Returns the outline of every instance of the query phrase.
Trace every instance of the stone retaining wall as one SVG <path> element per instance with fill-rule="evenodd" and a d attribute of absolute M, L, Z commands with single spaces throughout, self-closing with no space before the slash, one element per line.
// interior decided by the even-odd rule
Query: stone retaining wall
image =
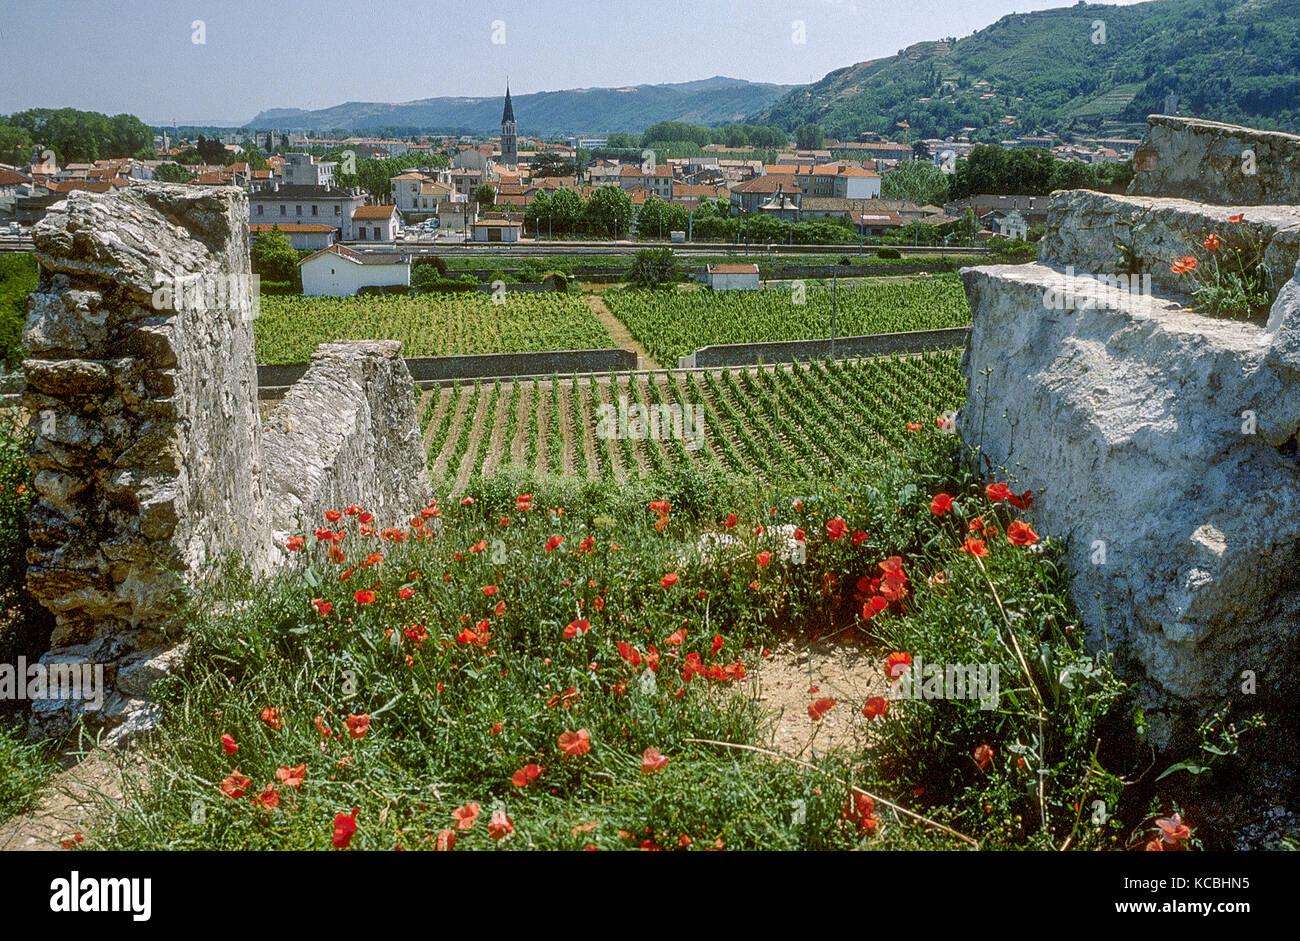
<path fill-rule="evenodd" d="M 679 358 L 678 368 L 723 367 L 819 360 L 827 358 L 856 358 L 949 349 L 966 346 L 971 328 L 952 328 L 836 338 L 833 344 L 829 339 L 759 343 L 714 345 L 698 349 L 693 353 Z"/>
<path fill-rule="evenodd" d="M 1300 136 L 1272 131 L 1265 131 L 1205 120 L 1153 114 L 1148 120 L 1148 130 L 1134 157 L 1135 176 L 1128 192 L 1133 195 L 1170 196 L 1217 205 L 1294 205 L 1300 202 Z"/>

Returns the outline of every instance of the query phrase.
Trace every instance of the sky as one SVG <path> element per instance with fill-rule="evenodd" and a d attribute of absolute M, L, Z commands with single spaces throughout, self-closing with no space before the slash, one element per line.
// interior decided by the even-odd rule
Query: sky
<path fill-rule="evenodd" d="M 273 0 L 0 0 L 0 115 L 35 107 L 71 107 L 108 113 L 131 112 L 149 124 L 241 124 L 267 108 L 323 108 L 349 101 L 398 102 L 440 96 L 501 96 L 507 77 L 513 93 L 690 81 L 718 75 L 781 84 L 805 84 L 855 62 L 891 55 L 914 42 L 969 34 L 1004 15 L 1071 5 L 1067 0 L 598 0 L 592 3 L 557 0 Z"/>

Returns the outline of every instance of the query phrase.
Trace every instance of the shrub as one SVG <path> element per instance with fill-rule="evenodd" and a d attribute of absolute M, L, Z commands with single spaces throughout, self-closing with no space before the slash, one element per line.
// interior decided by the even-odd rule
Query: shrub
<path fill-rule="evenodd" d="M 414 280 L 417 271 L 423 268 L 430 267 L 440 276 L 445 277 L 448 275 L 448 267 L 446 262 L 440 256 L 428 255 L 416 256 L 412 264 L 412 280 Z"/>
<path fill-rule="evenodd" d="M 300 282 L 300 275 L 298 267 L 299 253 L 293 249 L 288 238 L 279 228 L 277 223 L 269 232 L 260 233 L 255 239 L 250 251 L 253 272 L 269 280 L 279 282 Z"/>
<path fill-rule="evenodd" d="M 36 288 L 39 278 L 39 271 L 34 257 L 31 253 L 0 254 L 0 363 L 8 367 L 16 367 L 23 359 L 22 337 L 26 316 L 26 299 L 29 293 Z"/>
<path fill-rule="evenodd" d="M 555 291 L 559 293 L 567 293 L 569 288 L 569 278 L 563 271 L 552 271 L 543 276 L 541 280 Z"/>
<path fill-rule="evenodd" d="M 877 255 L 880 259 L 897 260 L 902 258 L 901 252 L 898 249 L 890 247 L 883 247 L 878 250 Z"/>
<path fill-rule="evenodd" d="M 631 286 L 653 290 L 670 285 L 683 279 L 681 269 L 672 250 L 667 248 L 644 249 L 637 252 L 628 274 L 628 281 Z"/>

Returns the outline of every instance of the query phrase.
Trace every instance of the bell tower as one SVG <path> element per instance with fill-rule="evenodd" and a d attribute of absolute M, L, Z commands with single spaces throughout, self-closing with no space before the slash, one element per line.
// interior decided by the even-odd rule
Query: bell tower
<path fill-rule="evenodd" d="M 501 125 L 501 165 L 514 169 L 518 165 L 517 146 L 517 128 L 508 83 L 507 88 Z"/>

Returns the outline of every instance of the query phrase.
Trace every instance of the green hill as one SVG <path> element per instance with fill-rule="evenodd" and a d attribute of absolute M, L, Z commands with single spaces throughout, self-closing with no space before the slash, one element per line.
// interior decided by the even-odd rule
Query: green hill
<path fill-rule="evenodd" d="M 1051 133 L 1066 136 L 1137 134 L 1149 113 L 1165 112 L 1168 94 L 1177 95 L 1177 113 L 1300 133 L 1300 3 L 1295 0 L 1155 0 L 1123 7 L 1081 3 L 1068 8 L 1009 15 L 967 37 L 915 44 L 893 56 L 838 69 L 813 85 L 798 87 L 749 120 L 793 129 L 805 123 L 818 123 L 828 135 L 850 140 L 859 132 L 892 133 L 897 122 L 908 121 L 913 138 L 958 135 L 969 126 L 973 140 L 993 141 L 1022 134 Z"/>

